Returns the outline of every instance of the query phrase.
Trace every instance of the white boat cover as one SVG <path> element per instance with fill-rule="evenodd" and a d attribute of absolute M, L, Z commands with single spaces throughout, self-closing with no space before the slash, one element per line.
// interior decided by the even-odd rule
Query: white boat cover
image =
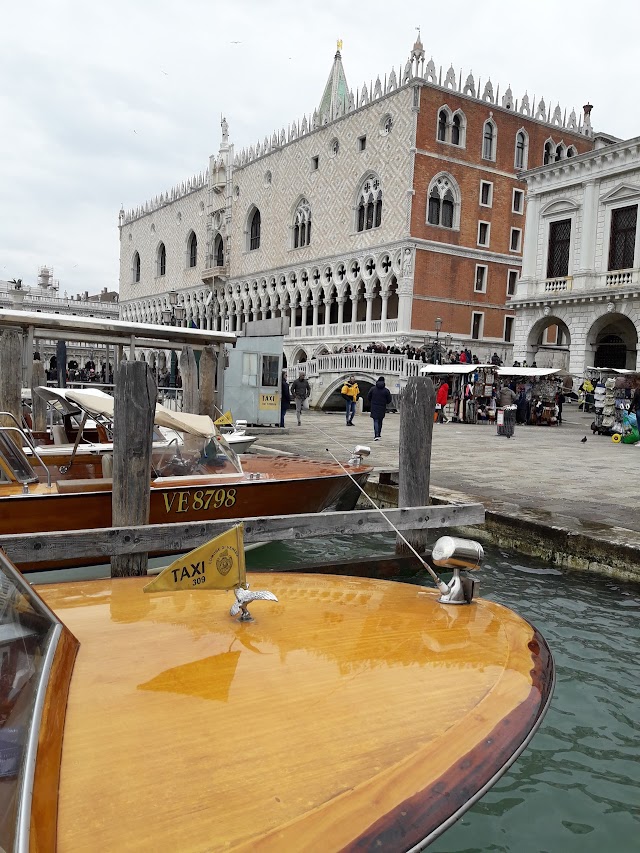
<path fill-rule="evenodd" d="M 73 403 L 94 415 L 101 415 L 113 420 L 114 414 L 114 398 L 98 389 L 73 389 L 49 388 L 39 387 L 37 392 L 46 399 L 61 399 Z M 208 438 L 218 433 L 210 416 L 185 413 L 170 410 L 157 403 L 154 421 L 159 426 L 163 426 L 178 431 L 201 437 Z"/>

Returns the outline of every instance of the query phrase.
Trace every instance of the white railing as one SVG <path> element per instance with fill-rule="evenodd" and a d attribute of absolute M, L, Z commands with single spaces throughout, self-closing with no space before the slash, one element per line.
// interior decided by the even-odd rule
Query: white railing
<path fill-rule="evenodd" d="M 622 270 L 611 272 L 606 275 L 606 287 L 612 287 L 628 285 L 633 284 L 633 270 L 629 269 L 627 270 Z"/>
<path fill-rule="evenodd" d="M 420 360 L 411 360 L 407 359 L 404 364 L 404 372 L 403 376 L 407 378 L 420 375 L 420 370 L 425 364 Z"/>
<path fill-rule="evenodd" d="M 553 292 L 559 292 L 571 290 L 571 277 L 560 277 L 558 278 L 546 279 L 544 282 L 544 292 L 548 293 Z"/>
<path fill-rule="evenodd" d="M 395 334 L 398 330 L 398 319 L 392 319 L 387 321 L 377 320 L 371 321 L 371 327 L 368 333 L 366 327 L 366 321 L 361 321 L 338 324 L 332 323 L 328 325 L 320 324 L 315 329 L 311 324 L 304 327 L 298 326 L 289 329 L 289 337 L 298 338 L 314 337 L 321 338 L 353 338 L 357 336 L 364 337 L 385 334 Z"/>
<path fill-rule="evenodd" d="M 402 374 L 404 369 L 405 356 L 396 354 L 355 352 L 357 353 L 344 353 L 321 355 L 314 359 L 317 363 L 318 372 L 347 372 L 357 370 L 378 373 Z"/>

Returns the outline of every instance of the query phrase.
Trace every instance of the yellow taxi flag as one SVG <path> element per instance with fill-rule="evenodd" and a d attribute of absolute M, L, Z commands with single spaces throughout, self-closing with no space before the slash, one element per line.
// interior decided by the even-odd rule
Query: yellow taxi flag
<path fill-rule="evenodd" d="M 143 592 L 152 592 L 209 589 L 230 589 L 246 584 L 245 557 L 243 539 L 243 525 L 242 523 L 185 555 L 168 566 L 153 580 L 143 588 Z"/>
<path fill-rule="evenodd" d="M 214 421 L 214 425 L 218 426 L 225 425 L 233 425 L 233 420 L 232 416 L 231 411 L 228 411 Z"/>

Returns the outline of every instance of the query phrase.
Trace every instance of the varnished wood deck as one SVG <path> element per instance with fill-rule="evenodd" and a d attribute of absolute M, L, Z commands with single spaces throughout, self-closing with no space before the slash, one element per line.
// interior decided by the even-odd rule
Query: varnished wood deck
<path fill-rule="evenodd" d="M 536 724 L 550 696 L 553 666 L 545 644 L 530 625 L 497 604 L 480 600 L 471 606 L 447 607 L 436 604 L 436 594 L 414 586 L 364 579 L 321 576 L 252 576 L 252 588 L 271 588 L 280 603 L 258 602 L 251 607 L 256 622 L 240 624 L 229 617 L 232 593 L 212 592 L 143 595 L 144 577 L 38 587 L 40 594 L 81 642 L 69 694 L 61 773 L 58 836 L 59 851 L 113 850 L 260 851 L 407 849 L 436 830 L 508 762 Z"/>

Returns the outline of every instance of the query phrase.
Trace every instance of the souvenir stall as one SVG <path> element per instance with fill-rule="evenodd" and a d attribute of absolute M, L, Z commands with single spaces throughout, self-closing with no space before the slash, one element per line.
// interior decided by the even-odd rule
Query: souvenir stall
<path fill-rule="evenodd" d="M 447 413 L 455 423 L 495 423 L 496 417 L 495 382 L 495 366 L 484 364 L 427 364 L 419 370 L 422 375 L 429 375 L 435 382 L 448 376 L 450 386 L 449 391 L 450 402 Z"/>
<path fill-rule="evenodd" d="M 632 425 L 629 421 L 629 411 L 630 401 L 635 389 L 640 386 L 640 374 L 633 370 L 611 368 L 610 370 L 598 369 L 591 370 L 591 380 L 594 385 L 595 412 L 591 428 L 593 433 L 608 436 L 623 436 L 631 430 Z"/>
<path fill-rule="evenodd" d="M 498 381 L 510 383 L 515 382 L 515 392 L 517 396 L 517 402 L 518 420 L 522 423 L 553 426 L 558 424 L 558 416 L 559 412 L 556 399 L 559 388 L 558 380 L 555 375 L 561 371 L 557 369 L 543 368 L 500 367 L 495 370 Z"/>

